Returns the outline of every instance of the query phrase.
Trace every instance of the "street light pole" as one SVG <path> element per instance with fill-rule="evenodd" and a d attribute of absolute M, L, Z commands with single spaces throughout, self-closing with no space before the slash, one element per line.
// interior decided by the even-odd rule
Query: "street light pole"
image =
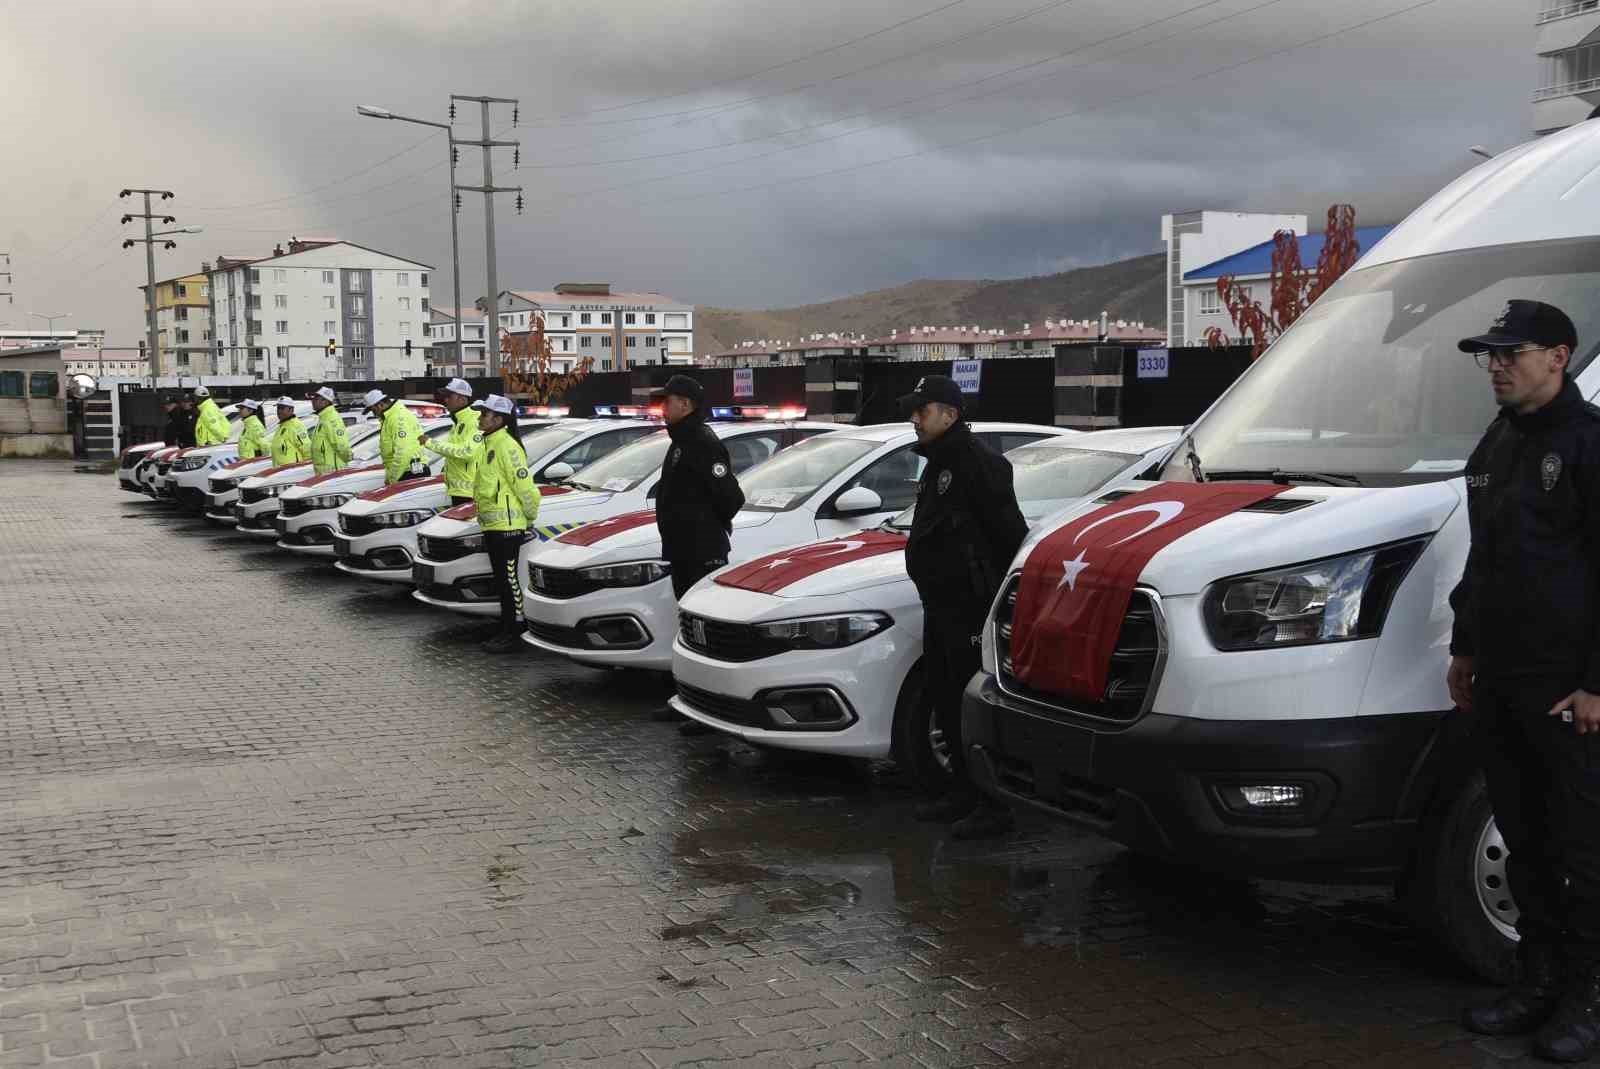
<path fill-rule="evenodd" d="M 478 102 L 481 108 L 482 138 L 476 141 L 458 140 L 462 144 L 472 144 L 482 148 L 484 183 L 482 187 L 462 186 L 456 188 L 480 192 L 485 195 L 485 242 L 488 291 L 485 304 L 485 337 L 489 374 L 498 375 L 501 369 L 498 323 L 498 291 L 493 204 L 494 193 L 516 191 L 518 211 L 522 208 L 522 187 L 496 187 L 493 182 L 492 151 L 494 147 L 517 147 L 520 154 L 520 143 L 516 141 L 499 141 L 491 138 L 489 126 L 490 103 L 513 104 L 513 125 L 516 121 L 518 101 L 514 99 L 451 94 L 453 116 L 454 101 Z"/>
<path fill-rule="evenodd" d="M 455 307 L 455 339 L 456 377 L 464 377 L 462 342 L 460 326 L 460 270 L 458 228 L 456 215 L 454 174 L 456 146 L 452 128 L 447 124 L 398 115 L 384 109 L 372 106 L 358 105 L 356 110 L 359 115 L 412 123 L 443 129 L 447 135 L 447 148 L 450 184 L 449 201 L 451 225 L 453 288 Z"/>

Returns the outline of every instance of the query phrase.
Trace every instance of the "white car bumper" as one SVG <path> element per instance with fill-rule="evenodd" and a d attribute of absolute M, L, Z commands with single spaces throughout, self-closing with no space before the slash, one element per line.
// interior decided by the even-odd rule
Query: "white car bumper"
<path fill-rule="evenodd" d="M 245 504 L 236 501 L 231 507 L 236 527 L 240 533 L 258 538 L 275 540 L 277 536 L 274 520 L 279 509 L 279 501 L 275 497 L 264 500 Z"/>
<path fill-rule="evenodd" d="M 237 519 L 232 509 L 240 496 L 237 487 L 221 493 L 209 491 L 204 496 L 203 512 L 208 520 L 230 526 L 236 525 Z"/>
<path fill-rule="evenodd" d="M 416 584 L 415 599 L 451 611 L 470 615 L 497 616 L 500 612 L 499 597 L 495 587 L 488 554 L 479 552 L 446 562 L 419 556 L 407 579 Z"/>
<path fill-rule="evenodd" d="M 278 539 L 276 544 L 280 548 L 303 555 L 327 557 L 334 557 L 336 552 L 334 543 L 337 520 L 337 509 L 327 509 L 315 510 L 291 516 L 283 516 L 281 509 L 274 522 Z"/>
<path fill-rule="evenodd" d="M 413 582 L 413 568 L 416 557 L 417 530 L 415 526 L 408 528 L 387 528 L 371 533 L 354 536 L 338 533 L 333 536 L 333 551 L 338 558 L 336 566 L 339 570 L 362 578 L 409 585 Z"/>
<path fill-rule="evenodd" d="M 542 650 L 558 653 L 585 664 L 670 672 L 673 666 L 672 645 L 677 627 L 677 606 L 669 577 L 643 586 L 603 588 L 562 600 L 534 592 L 524 577 L 524 615 L 526 626 L 522 641 Z"/>

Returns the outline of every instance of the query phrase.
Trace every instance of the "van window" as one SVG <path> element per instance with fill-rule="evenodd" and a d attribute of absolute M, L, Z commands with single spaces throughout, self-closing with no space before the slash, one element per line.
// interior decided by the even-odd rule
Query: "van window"
<path fill-rule="evenodd" d="M 1600 284 L 1600 238 L 1489 247 L 1441 254 L 1361 269 L 1346 275 L 1283 335 L 1195 427 L 1191 439 L 1172 454 L 1161 472 L 1165 480 L 1192 481 L 1191 444 L 1206 478 L 1232 472 L 1295 471 L 1351 476 L 1368 486 L 1398 485 L 1456 477 L 1496 412 L 1487 372 L 1456 346 L 1460 339 L 1483 332 L 1512 297 L 1539 300 L 1561 307 L 1574 321 L 1580 341 L 1571 372 L 1581 371 L 1600 346 L 1600 303 L 1592 299 Z"/>

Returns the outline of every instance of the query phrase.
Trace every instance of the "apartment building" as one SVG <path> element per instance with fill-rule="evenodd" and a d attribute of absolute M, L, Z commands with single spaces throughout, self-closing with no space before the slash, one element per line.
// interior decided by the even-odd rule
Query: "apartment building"
<path fill-rule="evenodd" d="M 1538 58 L 1539 81 L 1532 100 L 1532 127 L 1539 134 L 1551 133 L 1586 119 L 1600 103 L 1600 0 L 1535 0 L 1536 54 Z"/>
<path fill-rule="evenodd" d="M 560 283 L 551 291 L 502 291 L 498 307 L 501 330 L 515 335 L 533 330 L 536 317 L 542 316 L 551 347 L 553 369 L 565 372 L 585 357 L 593 358 L 593 371 L 623 370 L 641 364 L 692 365 L 694 350 L 694 306 L 654 292 L 613 292 L 610 283 Z"/>
<path fill-rule="evenodd" d="M 486 376 L 486 348 L 484 342 L 484 323 L 477 309 L 466 310 L 464 326 L 461 322 L 463 316 L 460 310 L 435 305 L 430 308 L 430 321 L 427 327 L 429 352 L 428 359 L 431 374 L 456 374 L 456 357 L 455 346 L 457 330 L 461 330 L 462 350 L 462 375 L 469 378 Z"/>
<path fill-rule="evenodd" d="M 160 281 L 155 284 L 156 350 L 151 365 L 156 375 L 175 375 L 199 373 L 193 369 L 203 368 L 211 350 L 212 334 L 209 278 L 203 271 Z M 140 286 L 145 314 L 149 314 L 150 302 L 147 286 Z"/>

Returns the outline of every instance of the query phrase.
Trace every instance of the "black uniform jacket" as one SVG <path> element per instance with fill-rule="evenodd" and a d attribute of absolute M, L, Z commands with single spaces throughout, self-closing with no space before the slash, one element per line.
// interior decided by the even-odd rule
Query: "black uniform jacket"
<path fill-rule="evenodd" d="M 973 435 L 965 421 L 956 423 L 930 445 L 915 447 L 928 461 L 920 480 L 913 524 L 906 552 L 907 570 L 925 606 L 980 613 L 987 610 L 1028 530 L 1014 495 L 1011 463 Z"/>
<path fill-rule="evenodd" d="M 744 504 L 744 496 L 734 474 L 728 451 L 718 437 L 706 426 L 703 416 L 697 411 L 667 429 L 672 443 L 665 458 L 656 496 L 657 521 L 665 560 L 702 563 L 727 558 L 732 519 Z"/>
<path fill-rule="evenodd" d="M 169 445 L 186 446 L 195 446 L 195 428 L 198 416 L 196 412 L 186 411 L 180 407 L 168 414 L 163 440 Z"/>
<path fill-rule="evenodd" d="M 1464 574 L 1450 598 L 1455 617 L 1450 653 L 1475 657 L 1479 679 L 1531 705 L 1552 704 L 1578 688 L 1600 694 L 1600 644 L 1596 644 L 1600 614 L 1600 409 L 1586 402 L 1570 379 L 1553 402 L 1525 416 L 1504 408 L 1468 460 L 1466 475 L 1471 546 Z"/>

